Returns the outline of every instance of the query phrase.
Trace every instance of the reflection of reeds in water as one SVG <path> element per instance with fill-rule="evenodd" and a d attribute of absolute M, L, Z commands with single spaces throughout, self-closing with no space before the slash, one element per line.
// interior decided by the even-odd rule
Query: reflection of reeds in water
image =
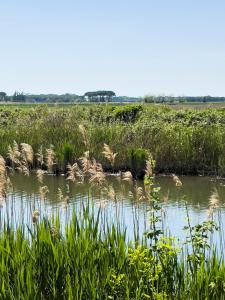
<path fill-rule="evenodd" d="M 182 187 L 182 183 L 178 176 L 177 176 L 174 174 L 172 174 L 173 181 L 174 181 L 176 186 L 178 187 Z"/>

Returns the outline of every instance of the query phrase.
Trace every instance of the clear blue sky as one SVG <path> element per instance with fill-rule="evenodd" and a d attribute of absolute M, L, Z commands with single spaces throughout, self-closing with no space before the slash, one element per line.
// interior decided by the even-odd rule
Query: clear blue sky
<path fill-rule="evenodd" d="M 116 0 L 84 0 L 80 1 L 58 0 L 1 0 L 0 8 L 0 89 L 10 94 L 16 90 L 28 93 L 75 93 L 82 94 L 87 91 L 102 89 L 114 90 L 119 95 L 141 96 L 147 94 L 188 95 L 218 95 L 225 96 L 225 1 L 211 0 Z"/>

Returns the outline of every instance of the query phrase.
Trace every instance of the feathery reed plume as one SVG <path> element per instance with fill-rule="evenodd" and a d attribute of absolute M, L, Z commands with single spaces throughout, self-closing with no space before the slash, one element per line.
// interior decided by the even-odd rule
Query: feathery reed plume
<path fill-rule="evenodd" d="M 6 164 L 4 159 L 0 154 L 0 176 L 1 180 L 2 178 L 6 178 Z"/>
<path fill-rule="evenodd" d="M 211 209 L 215 209 L 220 207 L 220 199 L 217 191 L 214 191 L 211 195 L 209 199 L 209 206 Z"/>
<path fill-rule="evenodd" d="M 28 167 L 27 161 L 23 160 L 22 160 L 18 166 L 16 167 L 16 171 L 17 170 L 22 174 L 26 176 L 29 176 L 30 174 L 29 165 Z"/>
<path fill-rule="evenodd" d="M 116 194 L 114 188 L 110 185 L 108 189 L 108 196 L 112 201 L 116 202 L 117 198 L 116 199 Z"/>
<path fill-rule="evenodd" d="M 103 185 L 106 179 L 105 175 L 103 171 L 102 165 L 99 162 L 98 164 L 94 158 L 93 160 L 90 167 L 88 172 L 89 172 L 90 177 L 89 182 L 92 184 L 99 186 Z"/>
<path fill-rule="evenodd" d="M 41 169 L 37 169 L 36 174 L 36 175 L 38 182 L 42 184 L 43 182 L 44 173 L 45 175 L 46 173 L 47 172 Z"/>
<path fill-rule="evenodd" d="M 155 162 L 153 159 L 151 154 L 150 153 L 148 160 L 146 162 L 145 175 L 150 178 L 151 177 L 153 176 L 153 170 Z"/>
<path fill-rule="evenodd" d="M 7 175 L 6 167 L 6 163 L 3 157 L 0 154 L 0 201 L 3 202 L 6 198 L 6 194 L 7 188 L 10 183 L 10 180 L 8 176 Z"/>
<path fill-rule="evenodd" d="M 32 215 L 32 219 L 33 223 L 37 223 L 38 219 L 38 218 L 40 215 L 39 211 L 37 210 L 35 210 Z"/>
<path fill-rule="evenodd" d="M 122 180 L 124 181 L 128 181 L 126 182 L 132 183 L 133 181 L 133 177 L 131 172 L 129 171 L 125 171 L 127 172 L 122 173 Z"/>
<path fill-rule="evenodd" d="M 178 187 L 182 187 L 182 183 L 178 176 L 177 176 L 174 174 L 172 174 L 173 181 L 174 181 L 176 186 Z"/>
<path fill-rule="evenodd" d="M 109 145 L 108 145 L 104 143 L 104 151 L 102 152 L 107 160 L 108 160 L 113 168 L 114 165 L 116 156 L 117 156 L 117 153 L 115 153 L 110 149 Z"/>
<path fill-rule="evenodd" d="M 42 200 L 46 200 L 46 196 L 49 191 L 48 187 L 47 186 L 43 186 L 39 188 L 40 198 Z"/>
<path fill-rule="evenodd" d="M 145 200 L 145 196 L 143 188 L 139 186 L 140 187 L 136 187 L 136 198 L 138 201 L 142 201 Z"/>
<path fill-rule="evenodd" d="M 40 167 L 42 167 L 44 164 L 44 157 L 43 150 L 42 146 L 41 146 L 36 154 L 37 160 L 38 162 Z"/>
<path fill-rule="evenodd" d="M 19 150 L 19 147 L 16 141 L 14 141 L 13 144 L 13 146 L 9 145 L 8 148 L 8 153 L 7 155 L 11 163 L 13 168 L 16 166 L 20 165 L 20 162 L 21 154 Z"/>
<path fill-rule="evenodd" d="M 79 127 L 78 127 L 83 139 L 83 142 L 86 147 L 88 147 L 88 141 L 87 132 L 84 126 L 85 125 L 80 124 Z"/>
<path fill-rule="evenodd" d="M 53 171 L 53 167 L 55 164 L 55 160 L 56 156 L 54 150 L 53 151 L 53 146 L 51 145 L 49 149 L 46 149 L 46 162 L 49 174 L 50 173 L 54 172 Z"/>
<path fill-rule="evenodd" d="M 77 163 L 72 164 L 74 165 L 68 164 L 67 167 L 67 180 L 73 182 L 77 181 L 77 179 L 81 182 L 83 182 L 84 179 L 83 174 Z"/>
<path fill-rule="evenodd" d="M 82 170 L 84 175 L 88 175 L 89 173 L 90 167 L 91 169 L 91 163 L 92 165 L 90 158 L 89 151 L 87 151 L 83 154 L 85 155 L 79 159 L 81 163 L 82 166 Z"/>
<path fill-rule="evenodd" d="M 27 161 L 28 164 L 32 165 L 33 163 L 33 158 L 34 154 L 33 153 L 33 149 L 31 145 L 25 143 L 21 143 L 20 146 L 22 159 L 26 161 Z"/>

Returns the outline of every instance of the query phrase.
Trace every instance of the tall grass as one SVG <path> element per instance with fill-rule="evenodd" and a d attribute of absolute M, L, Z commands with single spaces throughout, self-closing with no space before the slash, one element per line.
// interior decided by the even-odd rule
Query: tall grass
<path fill-rule="evenodd" d="M 101 209 L 96 216 L 93 212 L 91 203 L 82 207 L 81 213 L 74 210 L 72 220 L 67 224 L 63 235 L 58 215 L 51 219 L 43 219 L 34 223 L 29 229 L 28 234 L 24 224 L 15 231 L 8 225 L 4 226 L 0 236 L 0 299 L 7 299 L 223 299 L 225 286 L 225 269 L 224 262 L 220 260 L 219 256 L 214 252 L 206 259 L 188 261 L 185 252 L 179 253 L 177 248 L 173 245 L 173 240 L 165 237 L 159 239 L 153 246 L 149 246 L 144 241 L 133 243 L 127 240 L 126 231 L 119 224 L 115 225 L 101 217 Z M 199 253 L 195 252 L 196 258 Z"/>
<path fill-rule="evenodd" d="M 142 168 L 146 153 L 140 151 L 150 151 L 157 161 L 156 172 L 173 172 L 179 174 L 208 174 L 225 175 L 225 111 L 221 109 L 208 109 L 200 111 L 191 110 L 180 110 L 176 111 L 162 106 L 141 105 L 131 106 L 80 105 L 65 107 L 34 106 L 26 108 L 1 108 L 0 115 L 0 152 L 5 158 L 8 151 L 8 144 L 12 145 L 15 140 L 18 144 L 26 143 L 31 145 L 37 154 L 41 144 L 44 151 L 54 144 L 54 150 L 56 157 L 56 169 L 64 171 L 68 163 L 72 163 L 82 156 L 85 151 L 89 150 L 91 156 L 101 162 L 105 170 L 117 171 L 121 169 L 130 170 L 134 173 L 141 174 L 138 168 Z M 115 163 L 111 163 L 102 152 L 102 146 L 105 142 L 114 153 L 118 153 Z"/>

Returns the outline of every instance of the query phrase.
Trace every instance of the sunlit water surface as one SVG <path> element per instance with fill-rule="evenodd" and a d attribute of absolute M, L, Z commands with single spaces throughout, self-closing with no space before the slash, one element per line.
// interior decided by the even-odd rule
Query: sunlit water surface
<path fill-rule="evenodd" d="M 145 232 L 149 229 L 149 219 L 151 204 L 146 201 L 135 201 L 128 194 L 133 189 L 129 183 L 121 181 L 114 177 L 108 177 L 109 184 L 113 186 L 116 192 L 117 198 L 116 202 L 111 200 L 98 189 L 91 187 L 88 183 L 84 184 L 68 183 L 63 176 L 45 176 L 44 181 L 42 185 L 48 186 L 49 191 L 45 200 L 41 200 L 39 192 L 40 185 L 37 180 L 34 174 L 28 177 L 18 174 L 11 177 L 12 187 L 9 193 L 6 201 L 2 203 L 0 210 L 0 221 L 2 225 L 7 218 L 14 227 L 20 224 L 26 224 L 32 227 L 32 211 L 39 210 L 41 214 L 40 218 L 45 217 L 50 217 L 53 213 L 57 213 L 60 217 L 63 227 L 71 218 L 73 209 L 80 210 L 88 201 L 92 204 L 95 214 L 100 208 L 103 219 L 113 223 L 120 223 L 127 231 L 127 235 L 129 239 L 133 239 L 134 226 L 141 239 Z M 186 234 L 183 228 L 187 223 L 187 208 L 191 220 L 191 224 L 194 225 L 207 219 L 207 212 L 209 204 L 209 197 L 215 191 L 219 194 L 221 207 L 215 215 L 215 220 L 221 224 L 221 232 L 225 225 L 225 180 L 206 177 L 185 176 L 180 178 L 183 183 L 181 188 L 176 187 L 171 177 L 167 176 L 158 176 L 156 179 L 156 185 L 161 187 L 160 194 L 162 208 L 163 224 L 165 231 L 170 235 L 178 238 L 181 243 L 185 241 Z M 69 197 L 69 201 L 59 200 L 58 193 L 59 187 L 64 195 Z M 215 243 L 218 243 L 218 237 L 215 237 Z M 136 183 L 141 186 L 142 182 Z"/>

